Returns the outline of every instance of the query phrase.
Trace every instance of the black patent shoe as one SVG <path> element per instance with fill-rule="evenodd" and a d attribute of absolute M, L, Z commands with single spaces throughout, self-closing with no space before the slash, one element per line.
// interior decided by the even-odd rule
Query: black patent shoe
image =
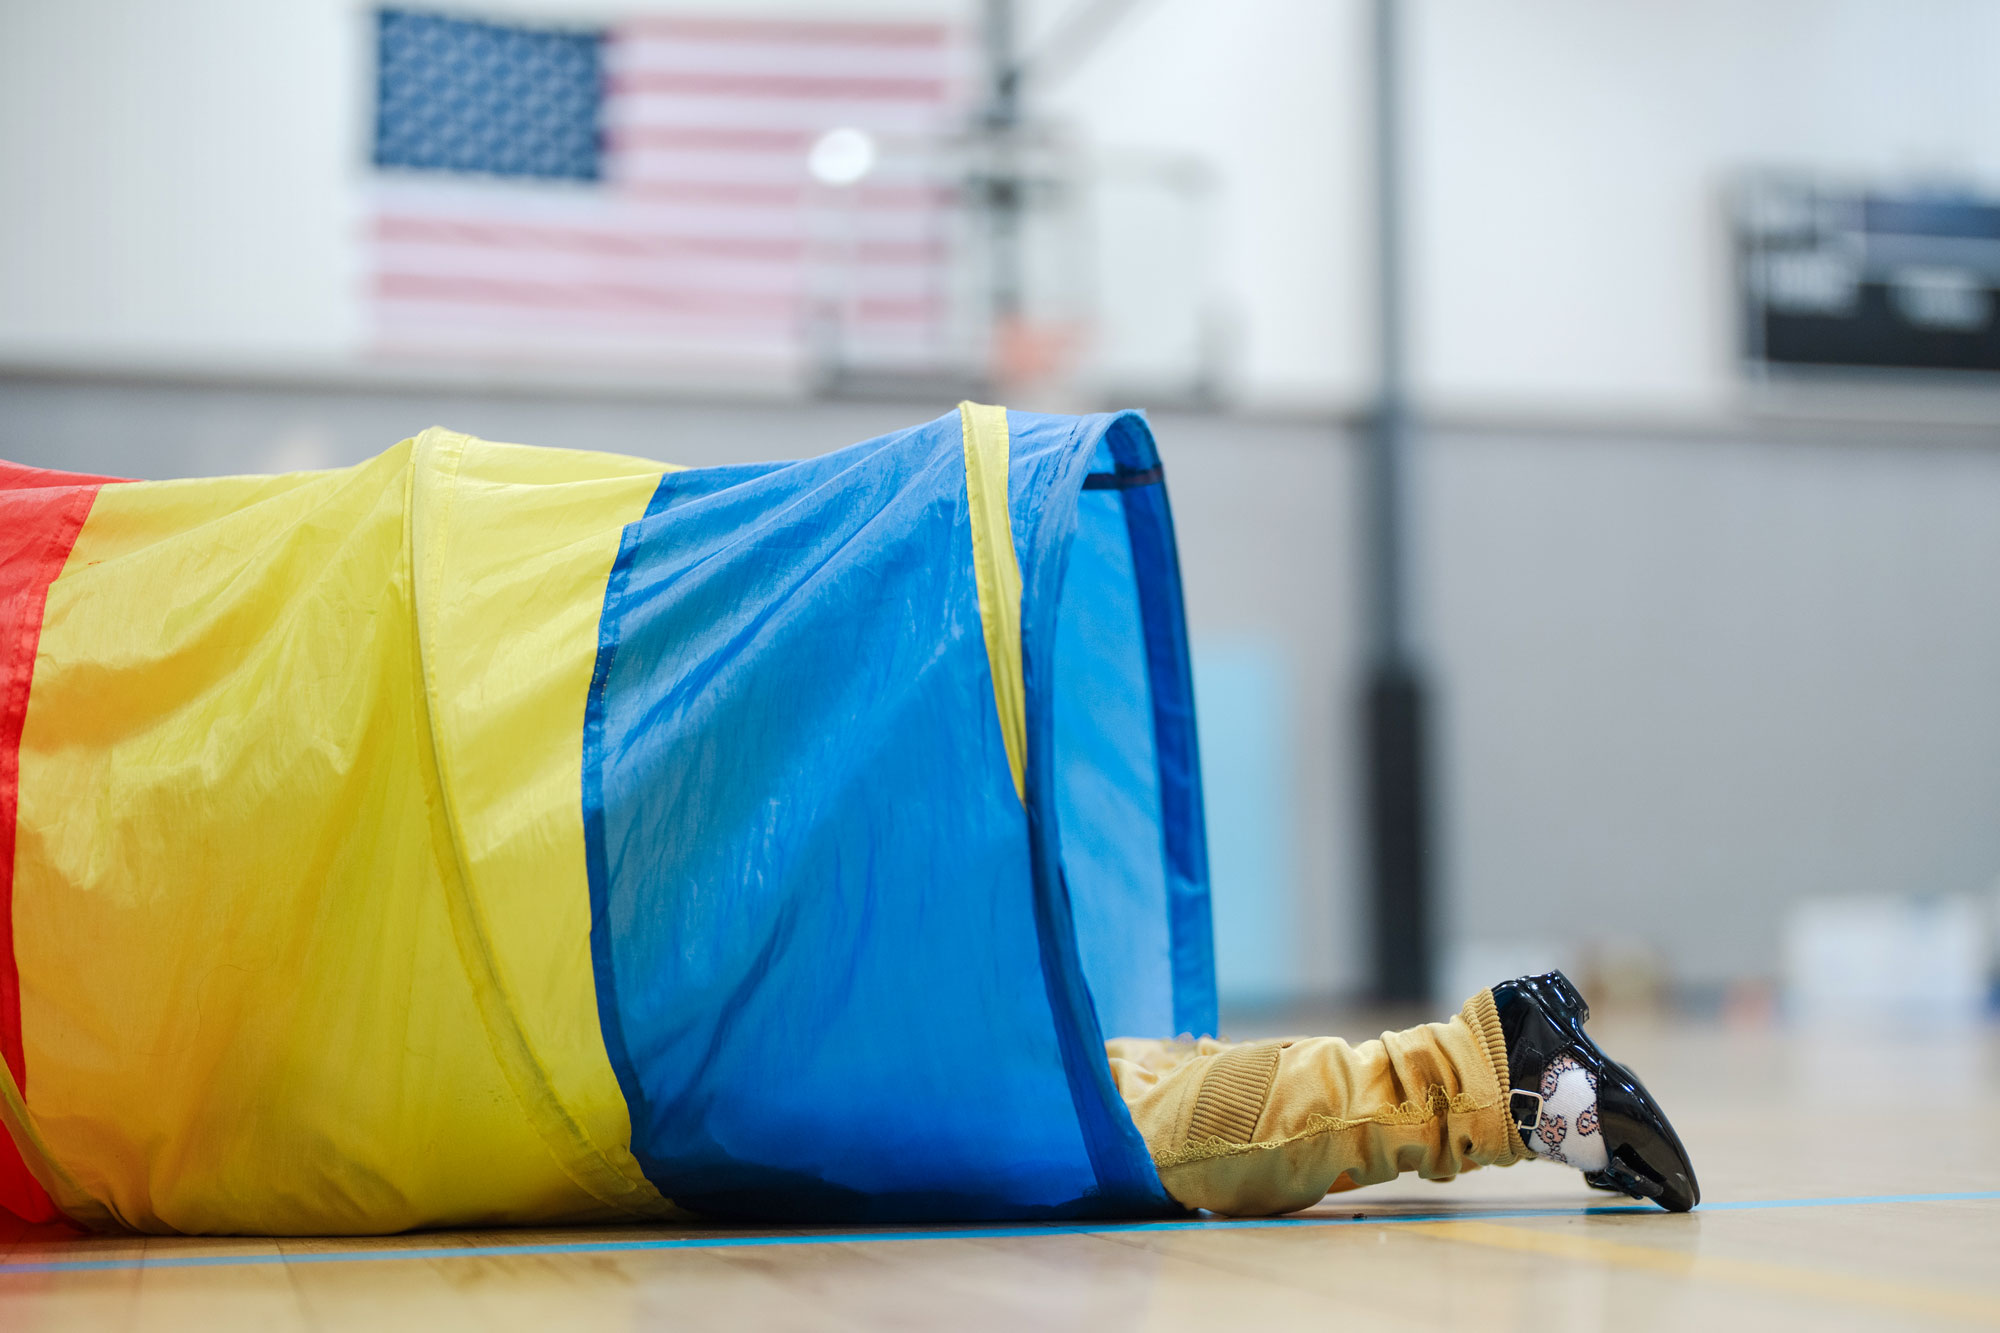
<path fill-rule="evenodd" d="M 1558 971 L 1503 982 L 1492 989 L 1514 1082 L 1538 1083 L 1543 1072 L 1558 1055 L 1570 1056 L 1596 1079 L 1599 1123 L 1609 1161 L 1603 1169 L 1584 1173 L 1590 1186 L 1654 1201 L 1671 1212 L 1686 1212 L 1700 1201 L 1699 1187 L 1687 1152 L 1656 1101 L 1628 1068 L 1608 1058 L 1583 1030 L 1590 1014 L 1584 999 L 1567 977 Z M 1541 1095 L 1535 1091 L 1511 1090 L 1509 1112 L 1525 1145 L 1541 1119 Z"/>

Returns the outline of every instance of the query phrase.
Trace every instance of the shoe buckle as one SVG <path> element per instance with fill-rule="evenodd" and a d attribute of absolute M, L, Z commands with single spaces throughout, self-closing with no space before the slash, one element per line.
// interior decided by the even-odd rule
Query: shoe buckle
<path fill-rule="evenodd" d="M 1539 1092 L 1514 1089 L 1509 1092 L 1510 1116 L 1518 1129 L 1525 1134 L 1537 1130 L 1543 1113 L 1544 1099 Z"/>

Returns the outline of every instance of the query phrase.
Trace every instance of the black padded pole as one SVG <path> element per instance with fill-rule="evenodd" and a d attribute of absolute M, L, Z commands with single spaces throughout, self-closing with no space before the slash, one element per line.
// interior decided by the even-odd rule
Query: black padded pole
<path fill-rule="evenodd" d="M 1403 262 L 1401 63 L 1398 0 L 1376 0 L 1374 8 L 1379 385 L 1376 408 L 1368 432 L 1363 496 L 1368 576 L 1369 673 L 1363 703 L 1365 784 L 1369 846 L 1372 985 L 1377 1000 L 1400 1003 L 1429 1001 L 1433 986 L 1433 896 L 1429 834 L 1426 685 L 1409 634 L 1407 559 L 1408 459 L 1412 430 L 1405 357 L 1405 296 Z"/>
<path fill-rule="evenodd" d="M 1433 999 L 1433 922 L 1427 762 L 1427 697 L 1422 678 L 1406 664 L 1382 664 L 1370 673 L 1365 702 L 1368 820 L 1372 886 L 1372 959 L 1376 998 L 1392 1003 L 1420 1003 Z"/>

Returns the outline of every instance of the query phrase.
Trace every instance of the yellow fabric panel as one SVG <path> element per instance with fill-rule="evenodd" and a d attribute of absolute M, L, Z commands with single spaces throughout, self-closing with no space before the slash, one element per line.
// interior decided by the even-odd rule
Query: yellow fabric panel
<path fill-rule="evenodd" d="M 11 1071 L 4 1062 L 0 1062 L 0 1129 L 9 1135 L 26 1167 L 55 1204 L 70 1220 L 85 1226 L 108 1229 L 118 1226 L 118 1219 L 79 1185 L 50 1155 L 37 1126 L 28 1111 Z"/>
<path fill-rule="evenodd" d="M 330 1233 L 626 1215 L 652 1200 L 623 1146 L 624 1112 L 596 1030 L 580 820 L 580 725 L 602 589 L 623 525 L 642 511 L 660 467 L 596 455 L 511 451 L 432 431 L 360 466 L 334 472 L 106 487 L 49 597 L 22 746 L 15 913 L 30 1117 L 53 1164 L 118 1221 L 146 1230 Z M 427 613 L 464 632 L 519 630 L 531 597 L 589 591 L 590 613 L 557 607 L 533 630 L 534 644 L 447 645 Z M 504 540 L 529 559 L 503 575 L 490 547 Z M 467 788 L 445 801 L 440 762 Z"/>
<path fill-rule="evenodd" d="M 1025 687 L 1020 628 L 1021 579 L 1009 518 L 1009 436 L 1006 408 L 962 402 L 960 410 L 976 583 L 981 618 L 1001 731 L 1017 796 L 1025 802 Z"/>
<path fill-rule="evenodd" d="M 595 1000 L 581 802 L 582 733 L 605 587 L 623 526 L 642 515 L 662 476 L 660 465 L 603 455 L 592 460 L 595 475 L 579 479 L 577 455 L 429 433 L 419 457 L 413 517 L 426 684 L 438 759 L 467 892 L 452 895 L 463 906 L 467 969 L 481 984 L 488 1024 L 521 1099 L 570 1174 L 598 1199 L 640 1212 L 659 1212 L 664 1202 L 630 1153 L 630 1116 L 604 1048 Z"/>

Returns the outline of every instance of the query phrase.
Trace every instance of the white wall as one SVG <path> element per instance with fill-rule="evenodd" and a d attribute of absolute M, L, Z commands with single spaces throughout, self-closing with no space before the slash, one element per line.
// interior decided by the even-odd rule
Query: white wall
<path fill-rule="evenodd" d="M 365 122 L 357 116 L 362 33 L 348 7 L 323 0 L 218 0 L 170 5 L 134 0 L 67 0 L 0 6 L 0 360 L 190 365 L 214 370 L 326 365 L 344 355 L 358 331 L 355 165 Z"/>
<path fill-rule="evenodd" d="M 1046 109 L 1075 121 L 1088 141 L 1105 152 L 1191 153 L 1208 160 L 1218 179 L 1214 273 L 1236 340 L 1229 356 L 1243 401 L 1265 408 L 1317 408 L 1363 401 L 1372 371 L 1371 207 L 1368 201 L 1371 87 L 1365 66 L 1368 7 L 1354 0 L 1141 0 L 1127 20 L 1045 98 Z M 1031 50 L 1067 0 L 1044 0 L 1028 30 Z"/>
<path fill-rule="evenodd" d="M 2000 9 L 1982 0 L 1508 0 L 1410 0 L 1416 373 L 1433 403 L 1456 410 L 1715 413 L 1735 396 L 1722 187 L 1743 166 L 1770 162 L 1891 178 L 1946 175 L 2000 181 L 2000 84 L 1988 67 L 2000 43 Z M 366 6 L 355 0 L 207 0 L 167 6 L 144 0 L 68 0 L 0 7 L 0 360 L 188 364 L 225 370 L 341 363 L 360 340 L 358 205 L 368 114 Z M 1367 7 L 1361 0 L 1148 0 L 1045 103 L 1106 152 L 1163 151 L 1206 157 L 1220 178 L 1214 272 L 1236 332 L 1231 358 L 1247 405 L 1321 409 L 1364 401 L 1371 372 Z M 584 19 L 661 8 L 964 16 L 971 0 L 868 0 L 864 3 L 490 0 L 488 10 Z M 1035 0 L 1024 23 L 1031 47 L 1067 0 Z"/>
<path fill-rule="evenodd" d="M 1981 0 L 1509 0 L 1418 0 L 1414 8 L 1414 258 L 1416 371 L 1432 402 L 1457 409 L 1714 412 L 1735 396 L 1735 351 L 1724 193 L 1733 174 L 1749 166 L 1807 167 L 1875 182 L 1944 179 L 2000 184 L 2000 83 L 1992 69 L 2000 47 L 2000 8 Z"/>
<path fill-rule="evenodd" d="M 1985 892 L 2000 872 L 2000 454 L 1992 434 L 1857 429 L 1835 435 L 1665 437 L 1595 431 L 1562 436 L 1455 432 L 1433 439 L 1423 464 L 1430 633 L 1442 706 L 1442 806 L 1451 935 L 1462 942 L 1549 941 L 1576 959 L 1603 945 L 1649 947 L 1679 982 L 1702 986 L 1771 973 L 1786 905 L 1809 895 L 1922 896 Z"/>
<path fill-rule="evenodd" d="M 60 0 L 0 5 L 0 364 L 186 369 L 207 373 L 342 373 L 357 367 L 364 331 L 362 231 L 372 113 L 372 4 L 361 0 Z M 649 0 L 491 0 L 439 8 L 589 21 L 663 9 L 797 12 L 814 6 Z M 949 0 L 870 0 L 825 9 L 887 15 L 956 13 Z"/>

